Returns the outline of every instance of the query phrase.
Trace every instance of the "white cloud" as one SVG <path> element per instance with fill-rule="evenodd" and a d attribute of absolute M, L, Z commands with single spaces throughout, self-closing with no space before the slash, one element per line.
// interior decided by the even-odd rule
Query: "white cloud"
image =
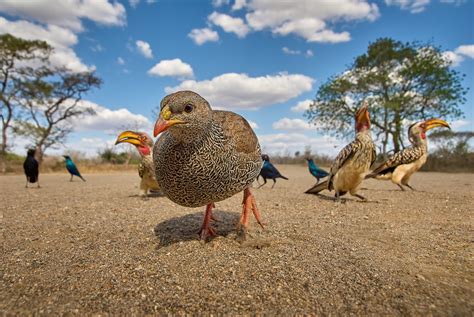
<path fill-rule="evenodd" d="M 208 20 L 215 25 L 219 26 L 226 32 L 231 33 L 235 33 L 239 38 L 243 38 L 247 35 L 250 30 L 249 28 L 241 18 L 235 18 L 228 15 L 214 12 L 208 16 Z"/>
<path fill-rule="evenodd" d="M 450 125 L 453 130 L 466 130 L 467 127 L 467 130 L 474 130 L 474 123 L 471 121 L 463 119 L 459 119 L 448 123 L 450 124 Z"/>
<path fill-rule="evenodd" d="M 149 59 L 153 58 L 153 55 L 152 50 L 149 43 L 141 40 L 137 40 L 135 44 L 140 53 L 145 57 Z"/>
<path fill-rule="evenodd" d="M 339 22 L 373 20 L 379 17 L 379 11 L 377 5 L 368 3 L 366 0 L 335 0 L 331 1 L 321 0 L 279 1 L 254 0 L 246 5 L 247 10 L 246 19 L 250 27 L 257 31 L 266 29 L 270 29 L 273 33 L 284 36 L 294 34 L 303 38 L 310 42 L 332 42 L 330 43 L 342 42 L 350 40 L 350 34 L 346 32 L 337 33 L 328 26 L 328 22 L 332 26 Z"/>
<path fill-rule="evenodd" d="M 97 115 L 90 116 L 86 116 L 72 120 L 71 122 L 76 132 L 81 131 L 98 131 L 110 133 L 114 133 L 131 125 L 139 127 L 144 131 L 151 131 L 152 125 L 148 118 L 140 114 L 136 114 L 131 112 L 125 108 L 114 110 L 110 109 L 87 100 L 81 100 L 80 106 L 94 109 Z"/>
<path fill-rule="evenodd" d="M 259 127 L 257 123 L 249 120 L 247 120 L 249 124 L 253 130 L 259 129 Z"/>
<path fill-rule="evenodd" d="M 250 77 L 246 74 L 230 73 L 226 73 L 208 80 L 201 81 L 189 80 L 183 82 L 177 86 L 173 87 L 166 87 L 165 92 L 170 93 L 181 90 L 190 90 L 195 91 L 207 99 L 214 108 L 237 109 L 255 109 L 275 104 L 284 102 L 312 89 L 313 79 L 307 76 L 299 74 L 291 74 L 281 73 L 277 75 L 270 75 L 258 77 Z"/>
<path fill-rule="evenodd" d="M 306 146 L 310 146 L 313 152 L 320 154 L 336 155 L 344 143 L 335 138 L 330 136 L 311 137 L 301 133 L 278 133 L 276 134 L 257 135 L 263 152 L 271 154 L 280 154 L 289 153 L 291 154 L 297 151 L 303 151 Z"/>
<path fill-rule="evenodd" d="M 385 0 L 385 3 L 390 6 L 393 5 L 399 6 L 402 10 L 408 10 L 412 13 L 419 13 L 424 11 L 426 6 L 430 3 L 430 0 Z"/>
<path fill-rule="evenodd" d="M 296 112 L 304 112 L 310 108 L 310 106 L 313 102 L 312 100 L 308 99 L 301 101 L 296 104 L 296 105 L 291 108 L 291 111 Z"/>
<path fill-rule="evenodd" d="M 135 7 L 139 4 L 140 0 L 129 0 L 129 3 L 132 8 L 137 8 Z"/>
<path fill-rule="evenodd" d="M 300 55 L 301 53 L 301 51 L 297 50 L 292 50 L 287 47 L 283 47 L 282 50 L 285 54 L 292 55 Z"/>
<path fill-rule="evenodd" d="M 457 48 L 456 47 L 455 53 L 461 55 L 471 58 L 474 58 L 474 44 L 470 44 L 472 45 L 462 45 Z"/>
<path fill-rule="evenodd" d="M 200 29 L 193 29 L 188 35 L 197 45 L 201 45 L 205 43 L 206 42 L 215 42 L 219 40 L 219 36 L 217 32 L 209 28 L 204 28 Z"/>
<path fill-rule="evenodd" d="M 120 65 L 124 65 L 125 63 L 124 59 L 120 57 L 117 58 L 117 63 Z"/>
<path fill-rule="evenodd" d="M 231 0 L 212 0 L 212 5 L 215 7 L 219 7 L 223 5 L 228 5 L 230 1 Z"/>
<path fill-rule="evenodd" d="M 275 130 L 296 131 L 304 131 L 317 130 L 316 126 L 312 125 L 305 121 L 301 119 L 293 119 L 287 118 L 285 117 L 273 123 L 272 128 Z"/>
<path fill-rule="evenodd" d="M 313 51 L 309 49 L 305 52 L 305 56 L 307 57 L 311 57 L 314 56 Z"/>
<path fill-rule="evenodd" d="M 11 15 L 37 21 L 45 24 L 61 26 L 78 32 L 83 30 L 81 19 L 89 19 L 99 24 L 110 25 L 125 25 L 126 21 L 126 14 L 125 9 L 122 4 L 115 2 L 111 3 L 107 0 L 39 0 L 29 1 L 7 0 L 2 0 L 0 3 L 0 11 Z"/>
<path fill-rule="evenodd" d="M 233 7 L 232 5 L 232 10 L 234 11 L 239 10 L 245 7 L 246 5 L 246 0 L 235 0 Z"/>
<path fill-rule="evenodd" d="M 59 26 L 51 25 L 44 27 L 43 26 L 22 20 L 12 22 L 0 16 L 0 33 L 9 33 L 17 37 L 29 40 L 44 40 L 54 48 L 50 61 L 53 66 L 66 67 L 72 71 L 80 72 L 84 71 L 93 70 L 94 66 L 88 66 L 82 63 L 80 59 L 70 47 L 76 44 L 78 40 L 76 35 L 70 30 Z"/>
<path fill-rule="evenodd" d="M 459 66 L 461 62 L 465 60 L 466 56 L 468 58 L 474 59 L 474 45 L 470 44 L 472 45 L 462 45 L 458 47 L 453 51 L 447 51 L 443 53 L 444 58 L 449 61 L 452 65 L 453 66 Z"/>
<path fill-rule="evenodd" d="M 152 76 L 168 76 L 182 78 L 193 78 L 193 72 L 192 67 L 188 64 L 183 62 L 178 58 L 170 60 L 163 60 L 158 63 L 149 70 L 148 74 Z"/>

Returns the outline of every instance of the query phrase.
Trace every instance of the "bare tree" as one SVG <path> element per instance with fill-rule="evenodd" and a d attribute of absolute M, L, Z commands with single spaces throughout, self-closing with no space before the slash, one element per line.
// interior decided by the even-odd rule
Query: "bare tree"
<path fill-rule="evenodd" d="M 8 34 L 4 34 L 0 36 L 0 121 L 2 125 L 1 130 L 0 159 L 1 171 L 4 171 L 6 166 L 4 160 L 8 147 L 9 133 L 12 125 L 18 112 L 18 101 L 21 85 L 45 70 L 44 66 L 38 65 L 46 65 L 52 49 L 45 41 L 32 41 L 20 39 Z"/>
<path fill-rule="evenodd" d="M 23 115 L 14 128 L 16 133 L 29 139 L 32 144 L 37 148 L 39 162 L 41 162 L 45 151 L 58 145 L 63 144 L 67 137 L 73 130 L 72 120 L 78 117 L 95 114 L 94 109 L 81 103 L 84 94 L 94 88 L 100 87 L 102 81 L 91 72 L 75 73 L 70 73 L 63 69 L 56 69 L 49 72 L 40 74 L 35 80 L 24 83 L 21 88 L 21 105 L 23 109 Z"/>

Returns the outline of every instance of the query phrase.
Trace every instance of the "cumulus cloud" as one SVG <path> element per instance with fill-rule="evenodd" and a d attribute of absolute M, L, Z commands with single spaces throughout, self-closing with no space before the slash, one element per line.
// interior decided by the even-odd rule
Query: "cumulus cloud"
<path fill-rule="evenodd" d="M 301 51 L 297 50 L 292 50 L 287 47 L 283 47 L 282 50 L 285 54 L 292 55 L 300 55 L 301 53 Z"/>
<path fill-rule="evenodd" d="M 307 76 L 299 74 L 289 74 L 283 73 L 258 77 L 251 77 L 246 74 L 232 73 L 226 73 L 208 80 L 201 81 L 189 80 L 184 81 L 176 87 L 165 87 L 166 94 L 181 90 L 192 90 L 197 92 L 209 101 L 214 108 L 218 107 L 228 109 L 256 109 L 275 104 L 284 102 L 312 89 L 313 79 Z"/>
<path fill-rule="evenodd" d="M 149 70 L 148 74 L 152 76 L 168 76 L 182 78 L 193 78 L 193 69 L 189 64 L 182 62 L 182 60 L 178 58 L 170 60 L 163 60 L 158 63 Z"/>
<path fill-rule="evenodd" d="M 246 5 L 246 0 L 235 0 L 233 7 L 232 5 L 232 10 L 234 11 L 239 10 L 245 7 Z"/>
<path fill-rule="evenodd" d="M 231 33 L 235 33 L 239 38 L 243 38 L 247 35 L 250 30 L 249 28 L 241 18 L 235 18 L 225 14 L 214 12 L 208 17 L 209 21 L 215 25 L 219 26 L 226 32 Z"/>
<path fill-rule="evenodd" d="M 462 45 L 458 47 L 453 51 L 447 51 L 443 53 L 443 57 L 450 62 L 452 66 L 458 66 L 462 63 L 461 62 L 465 60 L 465 58 L 469 58 L 473 59 L 474 57 L 474 45 L 470 44 L 472 45 Z"/>
<path fill-rule="evenodd" d="M 228 5 L 230 1 L 231 0 L 212 0 L 212 5 L 215 7 L 219 7 L 223 5 Z"/>
<path fill-rule="evenodd" d="M 66 67 L 72 71 L 79 72 L 93 70 L 95 67 L 85 65 L 75 53 L 71 47 L 75 45 L 78 41 L 77 36 L 71 30 L 61 27 L 53 25 L 49 25 L 45 27 L 27 21 L 21 20 L 12 22 L 0 16 L 0 33 L 9 33 L 14 36 L 30 40 L 44 40 L 54 48 L 50 61 L 53 66 L 62 67 Z"/>
<path fill-rule="evenodd" d="M 458 119 L 460 120 L 455 120 L 451 122 L 449 122 L 450 125 L 453 130 L 474 130 L 474 123 L 471 121 L 463 119 Z"/>
<path fill-rule="evenodd" d="M 88 19 L 99 24 L 108 25 L 125 25 L 126 21 L 126 14 L 124 6 L 116 1 L 112 3 L 107 0 L 96 0 L 92 1 L 78 0 L 39 0 L 29 1 L 7 0 L 2 0 L 0 3 L 0 11 L 13 16 L 19 16 L 26 19 L 36 21 L 50 25 L 55 25 L 70 29 L 74 31 L 82 31 L 83 27 L 81 19 Z"/>
<path fill-rule="evenodd" d="M 333 137 L 325 135 L 323 136 L 314 137 L 301 133 L 278 133 L 274 134 L 258 135 L 259 142 L 262 147 L 262 152 L 270 154 L 280 154 L 289 153 L 291 154 L 297 151 L 303 151 L 306 146 L 310 146 L 313 152 L 314 153 L 330 155 L 336 155 L 344 143 Z"/>
<path fill-rule="evenodd" d="M 215 42 L 219 40 L 219 36 L 217 32 L 209 28 L 203 28 L 201 29 L 193 29 L 188 35 L 197 45 L 201 45 L 207 42 Z"/>
<path fill-rule="evenodd" d="M 75 132 L 94 131 L 98 131 L 115 133 L 119 130 L 132 125 L 133 126 L 139 127 L 144 131 L 151 131 L 152 125 L 148 118 L 140 114 L 136 114 L 129 111 L 128 109 L 122 108 L 114 110 L 108 108 L 87 100 L 81 100 L 79 106 L 83 107 L 92 108 L 96 113 L 96 115 L 77 118 L 71 121 Z"/>
<path fill-rule="evenodd" d="M 259 129 L 259 127 L 257 123 L 252 121 L 248 120 L 248 122 L 252 129 L 257 130 L 255 129 Z"/>
<path fill-rule="evenodd" d="M 310 108 L 310 106 L 313 102 L 312 100 L 308 99 L 301 101 L 296 104 L 296 105 L 291 108 L 291 111 L 296 112 L 304 112 Z"/>
<path fill-rule="evenodd" d="M 283 1 L 275 1 L 255 0 L 245 4 L 247 10 L 246 19 L 249 26 L 254 30 L 258 31 L 266 29 L 270 29 L 274 34 L 285 36 L 291 34 L 299 36 L 305 39 L 309 42 L 328 42 L 333 43 L 342 42 L 350 40 L 350 35 L 347 31 L 339 33 L 335 31 L 327 24 L 334 25 L 338 22 L 355 21 L 372 21 L 379 17 L 379 11 L 377 5 L 368 3 L 366 0 L 336 0 L 332 1 L 318 0 L 303 0 L 295 2 Z"/>
<path fill-rule="evenodd" d="M 143 56 L 149 59 L 153 59 L 153 55 L 151 47 L 149 43 L 141 40 L 137 40 L 136 43 L 135 43 L 138 50 Z"/>
<path fill-rule="evenodd" d="M 272 126 L 274 130 L 296 131 L 304 131 L 317 130 L 316 126 L 313 125 L 301 119 L 294 119 L 286 118 L 286 117 L 274 122 Z"/>

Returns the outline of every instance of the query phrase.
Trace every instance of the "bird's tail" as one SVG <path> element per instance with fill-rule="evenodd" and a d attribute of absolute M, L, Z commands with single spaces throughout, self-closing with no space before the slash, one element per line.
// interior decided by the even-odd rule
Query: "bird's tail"
<path fill-rule="evenodd" d="M 28 181 L 31 183 L 36 183 L 37 181 L 37 176 L 35 175 L 30 176 L 28 177 Z"/>
<path fill-rule="evenodd" d="M 328 182 L 326 179 L 325 181 L 318 183 L 311 188 L 306 191 L 305 192 L 305 193 L 310 194 L 317 194 L 321 191 L 327 189 L 328 189 Z"/>
<path fill-rule="evenodd" d="M 81 175 L 78 175 L 85 183 L 86 181 Z"/>
<path fill-rule="evenodd" d="M 288 178 L 280 174 L 279 176 L 284 179 L 287 180 L 288 180 Z"/>

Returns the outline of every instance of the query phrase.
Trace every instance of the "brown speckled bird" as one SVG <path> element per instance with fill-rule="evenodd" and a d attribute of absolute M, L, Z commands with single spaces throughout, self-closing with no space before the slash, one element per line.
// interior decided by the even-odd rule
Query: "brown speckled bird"
<path fill-rule="evenodd" d="M 335 190 L 336 201 L 339 201 L 341 196 L 348 192 L 353 196 L 357 197 L 364 201 L 368 199 L 357 193 L 359 186 L 368 172 L 376 157 L 375 146 L 371 138 L 370 125 L 370 117 L 367 106 L 363 105 L 355 114 L 355 124 L 356 136 L 355 140 L 342 149 L 336 158 L 331 168 L 329 176 L 327 180 L 315 185 L 304 193 L 317 194 L 324 189 Z"/>
<path fill-rule="evenodd" d="M 152 154 L 153 141 L 151 137 L 145 133 L 141 132 L 129 131 L 123 131 L 118 137 L 115 144 L 125 143 L 129 143 L 135 146 L 141 157 L 141 161 L 140 162 L 138 168 L 139 175 L 141 179 L 140 186 L 141 195 L 144 197 L 148 197 L 148 191 L 151 190 L 157 191 L 161 189 L 157 182 L 155 176 L 153 159 Z"/>
<path fill-rule="evenodd" d="M 239 192 L 244 191 L 243 209 L 238 226 L 239 237 L 245 238 L 249 219 L 249 215 L 252 211 L 258 223 L 263 227 L 255 199 L 250 190 L 250 186 L 259 173 L 262 163 L 259 143 L 257 137 L 248 123 L 243 117 L 232 112 L 212 110 L 208 102 L 198 94 L 191 91 L 181 91 L 166 96 L 161 102 L 160 116 L 155 125 L 154 136 L 164 133 L 156 142 L 153 151 L 156 177 L 165 195 L 174 202 L 182 206 L 191 207 L 207 206 L 203 223 L 199 233 L 202 240 L 217 234 L 210 224 L 214 203 L 228 198 Z"/>
<path fill-rule="evenodd" d="M 412 186 L 408 184 L 410 177 L 424 165 L 427 159 L 428 155 L 426 132 L 431 129 L 438 127 L 445 127 L 450 128 L 449 124 L 443 120 L 439 119 L 432 119 L 424 121 L 418 122 L 411 125 L 408 130 L 409 139 L 413 146 L 404 149 L 401 151 L 391 156 L 370 173 L 366 178 L 389 179 L 395 184 L 399 186 L 401 190 L 405 190 L 403 186 L 406 186 L 411 189 L 414 190 Z"/>

